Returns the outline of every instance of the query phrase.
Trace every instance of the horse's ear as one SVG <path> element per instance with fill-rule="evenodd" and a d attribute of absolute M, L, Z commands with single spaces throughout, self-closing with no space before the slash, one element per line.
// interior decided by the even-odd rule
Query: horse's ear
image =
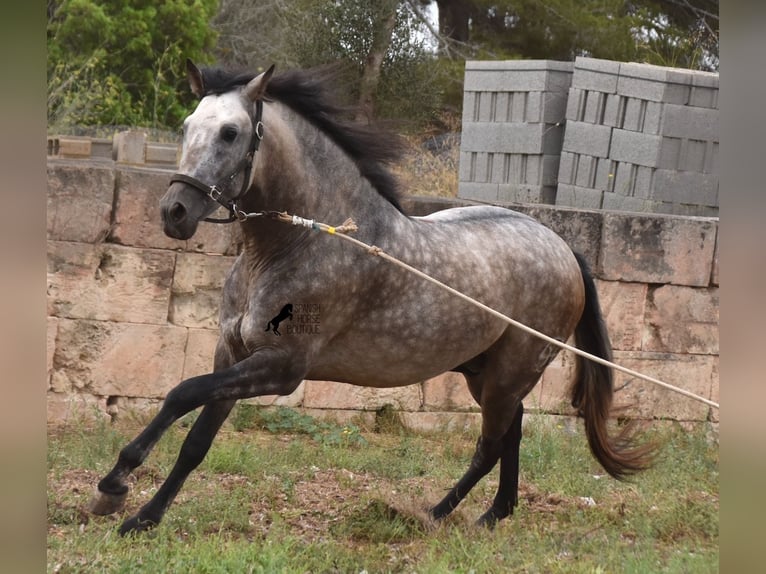
<path fill-rule="evenodd" d="M 205 90 L 204 81 L 201 72 L 191 60 L 187 58 L 186 61 L 187 77 L 193 94 L 200 98 L 202 98 L 205 94 Z"/>
<path fill-rule="evenodd" d="M 254 102 L 263 98 L 267 87 L 276 66 L 272 64 L 267 70 L 259 75 L 249 82 L 245 88 L 245 92 L 249 99 Z"/>

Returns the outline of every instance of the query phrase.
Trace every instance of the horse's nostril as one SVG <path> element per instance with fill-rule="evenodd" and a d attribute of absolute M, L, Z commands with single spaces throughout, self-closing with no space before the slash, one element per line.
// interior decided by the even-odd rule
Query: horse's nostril
<path fill-rule="evenodd" d="M 171 207 L 169 211 L 169 215 L 171 219 L 174 223 L 179 223 L 183 221 L 186 217 L 187 213 L 186 208 L 182 204 L 177 202 Z"/>

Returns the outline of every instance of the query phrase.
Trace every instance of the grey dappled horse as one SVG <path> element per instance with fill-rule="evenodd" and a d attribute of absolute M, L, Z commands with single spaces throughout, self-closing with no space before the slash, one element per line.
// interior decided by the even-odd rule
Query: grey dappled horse
<path fill-rule="evenodd" d="M 160 204 L 165 234 L 178 239 L 192 238 L 199 224 L 223 204 L 242 227 L 243 248 L 225 282 L 220 313 L 220 333 L 212 373 L 187 379 L 169 392 L 158 414 L 140 435 L 122 450 L 114 468 L 100 482 L 90 510 L 101 515 L 122 509 L 128 490 L 126 477 L 142 463 L 169 425 L 198 406 L 203 408 L 181 448 L 176 464 L 154 497 L 120 527 L 121 534 L 157 526 L 190 472 L 204 459 L 214 437 L 237 400 L 262 395 L 289 395 L 307 378 L 383 388 L 414 384 L 449 370 L 463 373 L 482 414 L 481 435 L 467 473 L 429 513 L 437 520 L 447 516 L 479 480 L 500 461 L 499 488 L 494 502 L 478 523 L 490 526 L 512 513 L 517 499 L 523 400 L 559 349 L 515 328 L 427 282 L 331 236 L 263 217 L 244 218 L 244 213 L 283 211 L 334 224 L 350 217 L 360 226 L 354 237 L 381 249 L 493 308 L 563 342 L 574 332 L 577 347 L 607 359 L 611 352 L 592 277 L 585 264 L 555 233 L 531 218 L 508 209 L 486 206 L 449 209 L 424 217 L 406 217 L 399 205 L 395 180 L 386 168 L 402 151 L 397 137 L 347 121 L 328 95 L 326 74 L 308 71 L 235 75 L 219 69 L 200 69 L 187 62 L 190 87 L 201 101 L 185 122 L 180 166 Z M 572 404 L 583 418 L 590 449 L 608 473 L 619 479 L 649 464 L 648 448 L 631 446 L 625 436 L 609 437 L 606 427 L 613 394 L 611 370 L 578 357 L 578 375 L 571 388 Z M 298 309 L 312 309 L 315 328 L 276 335 L 264 327 L 289 303 Z"/>

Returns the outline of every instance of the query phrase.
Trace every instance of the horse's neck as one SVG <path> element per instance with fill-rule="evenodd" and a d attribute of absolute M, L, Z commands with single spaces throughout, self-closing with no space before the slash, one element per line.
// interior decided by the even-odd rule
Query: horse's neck
<path fill-rule="evenodd" d="M 374 189 L 368 180 L 362 177 L 357 166 L 350 157 L 325 135 L 304 119 L 283 108 L 279 119 L 275 118 L 274 129 L 267 132 L 263 144 L 264 155 L 258 197 L 262 198 L 258 209 L 285 211 L 291 214 L 333 225 L 339 224 L 348 218 L 369 220 L 370 224 L 377 222 L 384 223 L 386 219 L 401 217 L 397 209 Z"/>
<path fill-rule="evenodd" d="M 367 233 L 377 234 L 403 215 L 375 190 L 367 179 L 362 177 L 355 163 L 329 139 L 306 121 L 283 109 L 279 117 L 272 116 L 272 122 L 268 125 L 258 160 L 260 164 L 253 190 L 248 195 L 249 209 L 255 211 L 280 211 L 332 225 L 339 225 L 348 218 L 354 219 Z M 269 258 L 283 255 L 289 250 L 291 240 L 306 241 L 305 237 L 287 224 L 261 221 L 258 225 L 245 224 L 245 247 Z M 278 254 L 271 251 L 280 245 Z"/>

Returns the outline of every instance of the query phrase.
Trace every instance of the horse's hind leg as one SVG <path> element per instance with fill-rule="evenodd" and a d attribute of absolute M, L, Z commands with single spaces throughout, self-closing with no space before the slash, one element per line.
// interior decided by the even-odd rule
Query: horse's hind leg
<path fill-rule="evenodd" d="M 519 453 L 522 430 L 523 405 L 520 404 L 509 430 L 503 438 L 503 445 L 500 457 L 500 466 L 499 487 L 491 508 L 476 521 L 480 525 L 493 528 L 498 521 L 512 514 L 514 508 L 518 502 L 519 470 Z"/>
<path fill-rule="evenodd" d="M 494 468 L 503 451 L 503 443 L 502 438 L 505 433 L 494 434 L 488 431 L 484 414 L 485 407 L 482 407 L 484 421 L 482 433 L 477 442 L 476 449 L 468 469 L 458 482 L 439 503 L 430 510 L 431 517 L 438 521 L 449 515 L 465 497 L 476 484 L 482 478 Z M 482 404 L 483 384 L 483 372 L 481 376 L 465 376 L 471 393 L 477 403 Z"/>
<path fill-rule="evenodd" d="M 500 457 L 502 450 L 502 442 L 494 440 L 488 440 L 483 436 L 478 439 L 475 453 L 468 470 L 458 482 L 440 502 L 430 510 L 431 517 L 436 520 L 441 520 L 450 514 L 465 497 L 480 479 L 492 470 Z"/>

